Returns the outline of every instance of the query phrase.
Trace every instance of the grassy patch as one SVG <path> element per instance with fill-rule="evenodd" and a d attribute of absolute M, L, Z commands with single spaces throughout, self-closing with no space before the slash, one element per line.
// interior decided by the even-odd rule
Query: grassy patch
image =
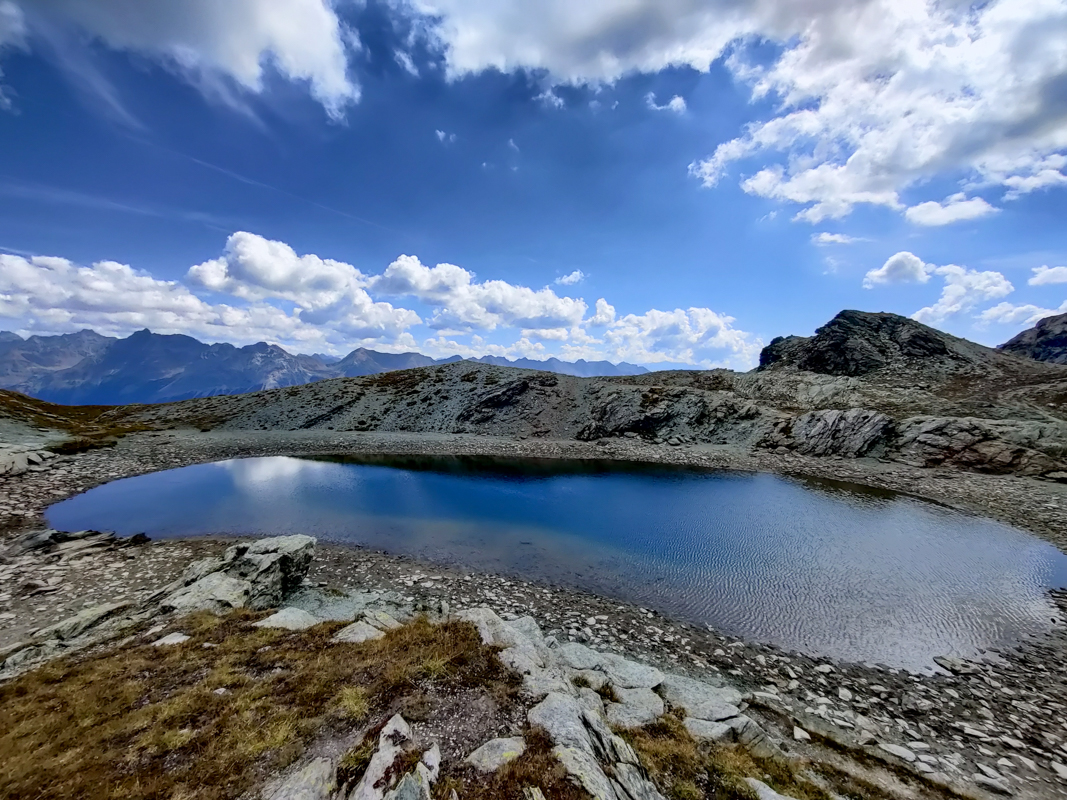
<path fill-rule="evenodd" d="M 754 800 L 755 794 L 744 781 L 744 777 L 754 777 L 763 781 L 779 792 L 800 800 L 829 800 L 829 796 L 808 782 L 798 783 L 788 770 L 768 762 L 758 761 L 740 747 L 729 745 L 704 746 L 698 743 L 688 732 L 677 715 L 667 714 L 655 723 L 644 728 L 623 730 L 619 733 L 632 745 L 654 781 L 669 800 L 702 800 L 707 797 L 722 800 Z"/>
<path fill-rule="evenodd" d="M 137 646 L 86 658 L 59 661 L 29 673 L 0 688 L 0 797 L 71 798 L 236 798 L 256 785 L 265 775 L 294 761 L 313 738 L 332 731 L 344 732 L 387 717 L 407 699 L 433 688 L 438 694 L 480 686 L 498 695 L 515 692 L 515 679 L 499 664 L 492 649 L 482 646 L 475 627 L 460 622 L 434 626 L 419 620 L 364 644 L 331 644 L 329 638 L 339 625 L 321 625 L 303 633 L 252 628 L 251 623 L 261 615 L 239 611 L 221 620 L 204 614 L 186 618 L 180 627 L 194 638 L 175 647 Z"/>
<path fill-rule="evenodd" d="M 540 788 L 548 800 L 588 800 L 589 796 L 569 780 L 564 769 L 552 752 L 552 744 L 546 732 L 540 729 L 532 729 L 524 733 L 527 748 L 523 755 L 492 774 L 483 774 L 469 767 L 444 775 L 434 788 L 433 797 L 437 800 L 448 800 L 454 790 L 461 800 L 524 800 L 523 790 L 526 786 Z"/>

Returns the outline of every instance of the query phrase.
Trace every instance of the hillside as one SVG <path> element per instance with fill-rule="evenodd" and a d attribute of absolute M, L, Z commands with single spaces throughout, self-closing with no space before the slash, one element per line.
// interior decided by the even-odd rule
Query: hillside
<path fill-rule="evenodd" d="M 1035 326 L 1019 334 L 1004 344 L 998 345 L 1000 350 L 1033 359 L 1050 363 L 1067 364 L 1067 313 L 1040 319 Z"/>

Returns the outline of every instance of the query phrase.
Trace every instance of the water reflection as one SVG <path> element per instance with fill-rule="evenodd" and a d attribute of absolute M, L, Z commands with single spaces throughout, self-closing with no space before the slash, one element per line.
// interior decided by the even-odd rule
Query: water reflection
<path fill-rule="evenodd" d="M 307 532 L 325 539 L 558 583 L 626 599 L 739 635 L 834 657 L 921 668 L 936 654 L 975 656 L 980 648 L 1011 645 L 1023 635 L 1046 630 L 1054 615 L 1043 589 L 1067 584 L 1067 557 L 1041 540 L 1005 526 L 892 494 L 757 475 L 713 473 L 591 462 L 507 461 L 467 458 L 432 459 L 310 460 L 277 457 L 226 461 L 116 481 L 51 507 L 50 523 L 65 529 L 95 527 L 160 537 L 205 534 L 271 534 Z"/>

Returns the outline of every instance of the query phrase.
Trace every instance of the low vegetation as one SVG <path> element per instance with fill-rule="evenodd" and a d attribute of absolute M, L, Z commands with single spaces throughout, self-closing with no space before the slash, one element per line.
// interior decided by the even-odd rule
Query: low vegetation
<path fill-rule="evenodd" d="M 743 778 L 757 777 L 779 792 L 799 800 L 830 800 L 830 796 L 810 782 L 798 782 L 796 775 L 770 762 L 758 761 L 742 748 L 732 745 L 701 746 L 688 732 L 679 717 L 669 712 L 650 726 L 619 731 L 635 750 L 654 781 L 670 800 L 703 800 L 710 797 L 719 800 L 754 800 L 755 794 Z"/>
<path fill-rule="evenodd" d="M 237 798 L 268 776 L 299 758 L 308 744 L 322 735 L 373 729 L 412 700 L 432 691 L 436 697 L 479 687 L 505 702 L 511 702 L 516 679 L 501 666 L 492 649 L 482 645 L 475 628 L 462 622 L 434 626 L 420 620 L 393 631 L 381 639 L 357 645 L 329 642 L 338 625 L 321 625 L 302 633 L 252 627 L 260 614 L 237 612 L 225 618 L 194 614 L 179 625 L 192 639 L 178 646 L 133 645 L 86 657 L 53 662 L 0 687 L 0 798 L 195 798 L 202 800 Z"/>

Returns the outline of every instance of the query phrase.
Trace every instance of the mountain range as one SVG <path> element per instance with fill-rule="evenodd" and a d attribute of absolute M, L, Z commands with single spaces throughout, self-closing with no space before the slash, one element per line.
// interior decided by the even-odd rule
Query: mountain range
<path fill-rule="evenodd" d="M 0 387 L 63 405 L 154 403 L 299 385 L 335 377 L 355 377 L 462 360 L 459 355 L 439 360 L 417 353 L 384 353 L 359 347 L 342 358 L 323 355 L 294 355 L 278 346 L 261 342 L 243 347 L 222 343 L 209 345 L 189 336 L 155 334 L 145 328 L 125 338 L 106 337 L 90 330 L 60 335 L 22 337 L 12 332 L 0 331 Z M 514 360 L 488 356 L 475 360 L 500 366 L 514 366 L 581 377 L 630 375 L 648 372 L 645 368 L 625 363 L 522 359 Z"/>

